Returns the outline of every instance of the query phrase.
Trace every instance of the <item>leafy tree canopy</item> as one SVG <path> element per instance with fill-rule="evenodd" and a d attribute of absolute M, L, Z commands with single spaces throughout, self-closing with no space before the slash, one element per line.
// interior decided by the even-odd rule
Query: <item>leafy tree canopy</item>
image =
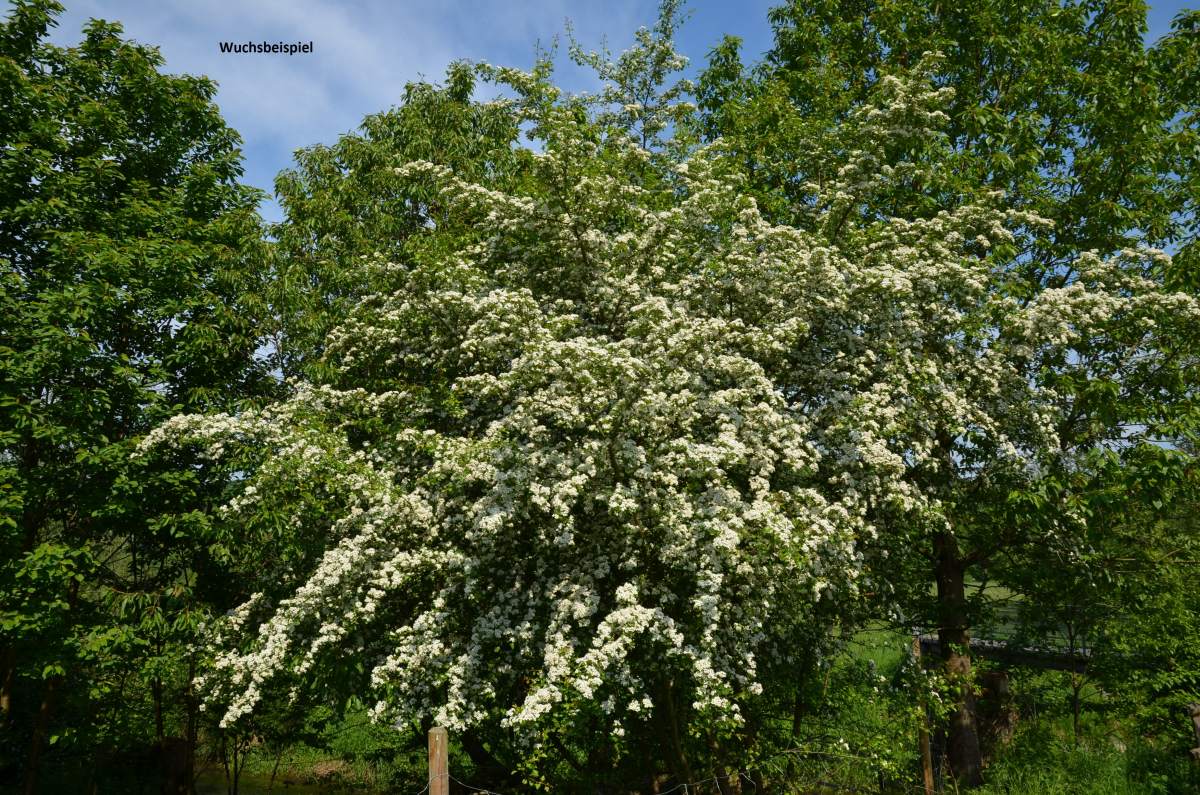
<path fill-rule="evenodd" d="M 57 705 L 70 684 L 90 683 L 70 691 L 70 700 L 116 698 L 130 660 L 140 666 L 195 617 L 187 612 L 203 538 L 189 538 L 186 520 L 163 521 L 162 510 L 183 516 L 203 504 L 198 477 L 182 459 L 151 470 L 129 459 L 138 437 L 173 413 L 237 406 L 244 398 L 267 393 L 274 382 L 254 355 L 260 341 L 256 295 L 260 293 L 261 229 L 255 208 L 261 194 L 240 184 L 239 138 L 222 120 L 213 100 L 215 85 L 207 79 L 163 74 L 158 50 L 122 39 L 120 25 L 92 20 L 77 47 L 49 45 L 45 37 L 61 8 L 55 1 L 16 2 L 0 27 L 0 427 L 0 580 L 4 715 L 38 713 L 28 771 L 32 771 L 51 716 L 37 701 Z"/>

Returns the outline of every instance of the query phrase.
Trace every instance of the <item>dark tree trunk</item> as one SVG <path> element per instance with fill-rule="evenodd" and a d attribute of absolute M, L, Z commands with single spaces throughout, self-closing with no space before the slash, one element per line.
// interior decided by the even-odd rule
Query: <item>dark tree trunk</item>
<path fill-rule="evenodd" d="M 1072 718 L 1074 741 L 1075 746 L 1080 747 L 1082 740 L 1082 710 L 1081 693 L 1085 680 L 1085 673 L 1073 668 L 1070 672 L 1070 681 L 1072 692 Z M 1067 622 L 1068 653 L 1073 660 L 1079 658 L 1079 635 L 1073 622 Z"/>
<path fill-rule="evenodd" d="M 192 750 L 187 739 L 179 737 L 168 737 L 159 743 L 158 752 L 161 777 L 161 785 L 160 792 L 164 795 L 188 795 L 192 790 L 191 767 L 190 762 Z"/>
<path fill-rule="evenodd" d="M 937 595 L 939 611 L 939 642 L 949 682 L 959 691 L 947 728 L 947 753 L 952 775 L 961 787 L 974 787 L 982 784 L 982 759 L 977 724 L 975 698 L 971 678 L 970 634 L 965 591 L 966 562 L 960 553 L 957 542 L 952 533 L 947 531 L 938 536 L 935 543 L 937 562 Z"/>
<path fill-rule="evenodd" d="M 484 744 L 481 737 L 475 732 L 468 730 L 461 735 L 461 742 L 463 747 L 475 768 L 477 774 L 481 781 L 506 783 L 512 781 L 512 775 L 509 767 L 499 760 Z"/>
<path fill-rule="evenodd" d="M 54 698 L 62 677 L 55 676 L 46 681 L 41 704 L 35 718 L 33 732 L 28 753 L 23 788 L 24 795 L 36 795 L 38 788 L 37 784 L 41 753 L 48 733 Z"/>
<path fill-rule="evenodd" d="M 6 644 L 0 654 L 0 726 L 7 726 L 12 713 L 12 696 L 16 671 L 16 657 L 15 648 Z"/>
<path fill-rule="evenodd" d="M 1082 741 L 1081 702 L 1082 677 L 1077 674 L 1071 673 L 1072 697 L 1072 711 L 1074 743 L 1076 747 L 1080 746 Z"/>
<path fill-rule="evenodd" d="M 796 748 L 803 721 L 810 709 L 806 691 L 807 684 L 815 674 L 816 652 L 810 650 L 804 657 L 797 669 L 796 688 L 792 706 L 791 725 L 789 740 L 789 750 Z M 785 775 L 789 780 L 793 778 L 795 774 L 796 755 L 789 752 L 786 765 Z"/>
<path fill-rule="evenodd" d="M 665 725 L 668 742 L 669 762 L 674 778 L 681 783 L 695 781 L 681 741 L 679 716 L 676 707 L 673 688 L 673 682 L 668 681 L 662 688 L 662 695 L 661 702 L 665 708 L 662 715 Z"/>
<path fill-rule="evenodd" d="M 156 676 L 152 681 L 151 685 L 155 723 L 156 741 L 160 747 L 163 745 L 165 737 L 164 728 L 163 705 L 163 688 L 161 680 Z"/>
<path fill-rule="evenodd" d="M 0 725 L 7 725 L 12 715 L 12 698 L 15 685 L 18 660 L 18 649 L 14 644 L 6 643 L 0 653 Z M 45 519 L 45 511 L 38 505 L 34 505 L 26 494 L 26 504 L 22 511 L 20 523 L 22 537 L 20 551 L 21 558 L 30 554 L 37 544 Z M 30 439 L 26 439 L 23 445 L 21 466 L 27 472 L 34 472 L 39 465 L 40 455 L 37 443 Z"/>

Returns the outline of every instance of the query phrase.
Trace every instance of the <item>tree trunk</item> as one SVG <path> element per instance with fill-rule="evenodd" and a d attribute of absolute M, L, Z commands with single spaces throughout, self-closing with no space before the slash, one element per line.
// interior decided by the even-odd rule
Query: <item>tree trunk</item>
<path fill-rule="evenodd" d="M 920 711 L 918 719 L 918 747 L 921 763 L 923 795 L 934 795 L 935 785 L 931 747 L 930 743 L 928 709 L 924 688 L 920 687 L 918 692 Z M 919 635 L 914 635 L 911 648 L 914 661 L 918 667 L 923 669 L 924 665 L 921 660 L 921 643 Z"/>
<path fill-rule="evenodd" d="M 494 782 L 491 786 L 495 786 L 512 781 L 510 768 L 495 756 L 484 744 L 483 740 L 476 732 L 468 730 L 462 733 L 459 738 L 463 748 L 470 759 L 481 781 Z"/>
<path fill-rule="evenodd" d="M 188 679 L 185 693 L 187 717 L 186 735 L 187 745 L 187 754 L 184 773 L 186 777 L 189 792 L 194 791 L 195 773 L 195 759 L 198 742 L 200 700 L 195 691 L 196 663 L 194 651 L 189 657 Z"/>
<path fill-rule="evenodd" d="M 220 730 L 220 747 L 222 763 L 225 776 L 227 795 L 232 795 L 233 790 L 229 764 L 228 741 L 226 730 Z"/>
<path fill-rule="evenodd" d="M 664 722 L 667 735 L 669 758 L 669 764 L 677 783 L 687 783 L 694 780 L 681 740 L 679 718 L 676 708 L 672 681 L 668 681 L 662 689 L 662 697 L 661 702 L 665 709 L 662 716 Z"/>
<path fill-rule="evenodd" d="M 1071 673 L 1072 699 L 1072 710 L 1074 743 L 1077 748 L 1081 745 L 1082 737 L 1081 714 L 1081 700 L 1082 678 L 1077 674 Z"/>
<path fill-rule="evenodd" d="M 0 653 L 0 725 L 7 725 L 12 715 L 12 697 L 15 684 L 18 660 L 18 649 L 15 644 L 7 642 Z M 45 520 L 45 513 L 40 506 L 34 506 L 28 495 L 24 495 L 25 499 L 20 521 L 22 538 L 19 558 L 27 557 L 35 548 Z M 26 439 L 23 444 L 21 467 L 26 473 L 33 473 L 37 468 L 40 461 L 39 445 L 32 439 Z"/>
<path fill-rule="evenodd" d="M 282 757 L 285 750 L 286 746 L 281 742 L 277 750 L 275 759 L 268 785 L 267 790 L 268 795 L 269 795 L 273 792 L 278 770 L 280 766 Z"/>
<path fill-rule="evenodd" d="M 156 676 L 152 681 L 151 685 L 155 726 L 155 735 L 157 744 L 162 747 L 165 739 L 163 709 L 163 688 L 161 680 Z"/>
<path fill-rule="evenodd" d="M 24 795 L 36 795 L 38 788 L 37 780 L 40 762 L 40 757 L 47 733 L 48 734 L 54 696 L 62 678 L 61 676 L 55 676 L 47 680 L 44 688 L 42 701 L 34 723 L 34 728 L 28 754 L 23 787 Z"/>
<path fill-rule="evenodd" d="M 9 645 L 5 645 L 0 655 L 0 726 L 7 726 L 12 712 L 12 694 L 15 680 L 16 666 L 16 656 L 15 649 Z"/>
<path fill-rule="evenodd" d="M 803 721 L 808 712 L 809 706 L 806 696 L 805 689 L 815 667 L 815 653 L 806 655 L 797 672 L 796 690 L 793 702 L 791 721 L 791 730 L 789 738 L 789 751 L 796 748 Z M 793 778 L 795 774 L 796 755 L 789 752 L 786 765 L 785 775 L 789 780 Z"/>
<path fill-rule="evenodd" d="M 192 750 L 187 738 L 177 737 L 167 737 L 159 744 L 158 750 L 161 784 L 160 795 L 189 795 L 192 790 L 191 767 L 190 761 Z"/>
<path fill-rule="evenodd" d="M 965 563 L 952 532 L 940 533 L 935 542 L 937 561 L 937 595 L 939 610 L 939 642 L 949 682 L 958 691 L 955 706 L 950 715 L 947 730 L 948 759 L 952 774 L 961 787 L 974 787 L 982 784 L 982 759 L 977 724 L 975 698 L 971 678 L 970 636 L 965 593 Z"/>
<path fill-rule="evenodd" d="M 1084 682 L 1084 676 L 1080 671 L 1072 669 L 1070 673 L 1070 681 L 1072 692 L 1072 711 L 1074 743 L 1077 748 L 1081 745 L 1082 737 L 1081 712 L 1082 712 L 1081 693 Z M 1073 622 L 1068 622 L 1067 628 L 1068 644 L 1068 652 L 1072 661 L 1078 658 L 1078 633 Z"/>

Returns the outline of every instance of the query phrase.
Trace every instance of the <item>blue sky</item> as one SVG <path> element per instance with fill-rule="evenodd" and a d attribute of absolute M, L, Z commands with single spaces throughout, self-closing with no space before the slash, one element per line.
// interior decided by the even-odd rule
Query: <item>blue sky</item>
<path fill-rule="evenodd" d="M 76 44 L 85 21 L 93 16 L 122 22 L 129 37 L 161 48 L 168 71 L 209 75 L 221 85 L 217 98 L 226 119 L 245 139 L 246 181 L 269 192 L 276 172 L 290 164 L 293 150 L 316 143 L 332 143 L 341 134 L 355 128 L 363 116 L 396 104 L 406 83 L 422 77 L 439 81 L 450 61 L 463 58 L 524 67 L 531 65 L 535 43 L 549 44 L 570 20 L 577 38 L 590 49 L 605 41 L 615 52 L 627 47 L 637 27 L 654 23 L 658 0 L 303 0 L 62 0 L 67 9 L 51 39 L 60 44 Z M 741 37 L 748 62 L 771 45 L 766 12 L 777 0 L 691 0 L 691 17 L 679 35 L 678 48 L 697 65 L 726 32 Z M 314 52 L 305 56 L 220 54 L 219 41 L 265 40 L 272 41 L 314 41 Z M 1150 36 L 1167 31 L 1171 18 L 1190 2 L 1167 0 L 1151 4 Z M 560 84 L 575 90 L 594 87 L 588 76 L 566 64 L 559 73 Z M 268 219 L 277 220 L 280 212 L 273 202 L 262 208 Z"/>

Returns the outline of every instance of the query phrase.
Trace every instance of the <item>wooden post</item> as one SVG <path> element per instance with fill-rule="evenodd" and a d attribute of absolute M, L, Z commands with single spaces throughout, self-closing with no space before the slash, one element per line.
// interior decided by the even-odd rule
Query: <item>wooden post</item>
<path fill-rule="evenodd" d="M 436 727 L 430 730 L 428 737 L 428 761 L 429 767 L 428 790 L 429 795 L 449 795 L 448 751 L 448 734 L 446 728 Z"/>
<path fill-rule="evenodd" d="M 935 785 L 927 715 L 923 692 L 920 696 L 921 714 L 919 718 L 919 743 L 922 771 L 922 782 L 925 795 L 935 795 Z M 919 635 L 914 635 L 912 643 L 912 653 L 917 665 L 921 667 L 921 640 Z"/>

